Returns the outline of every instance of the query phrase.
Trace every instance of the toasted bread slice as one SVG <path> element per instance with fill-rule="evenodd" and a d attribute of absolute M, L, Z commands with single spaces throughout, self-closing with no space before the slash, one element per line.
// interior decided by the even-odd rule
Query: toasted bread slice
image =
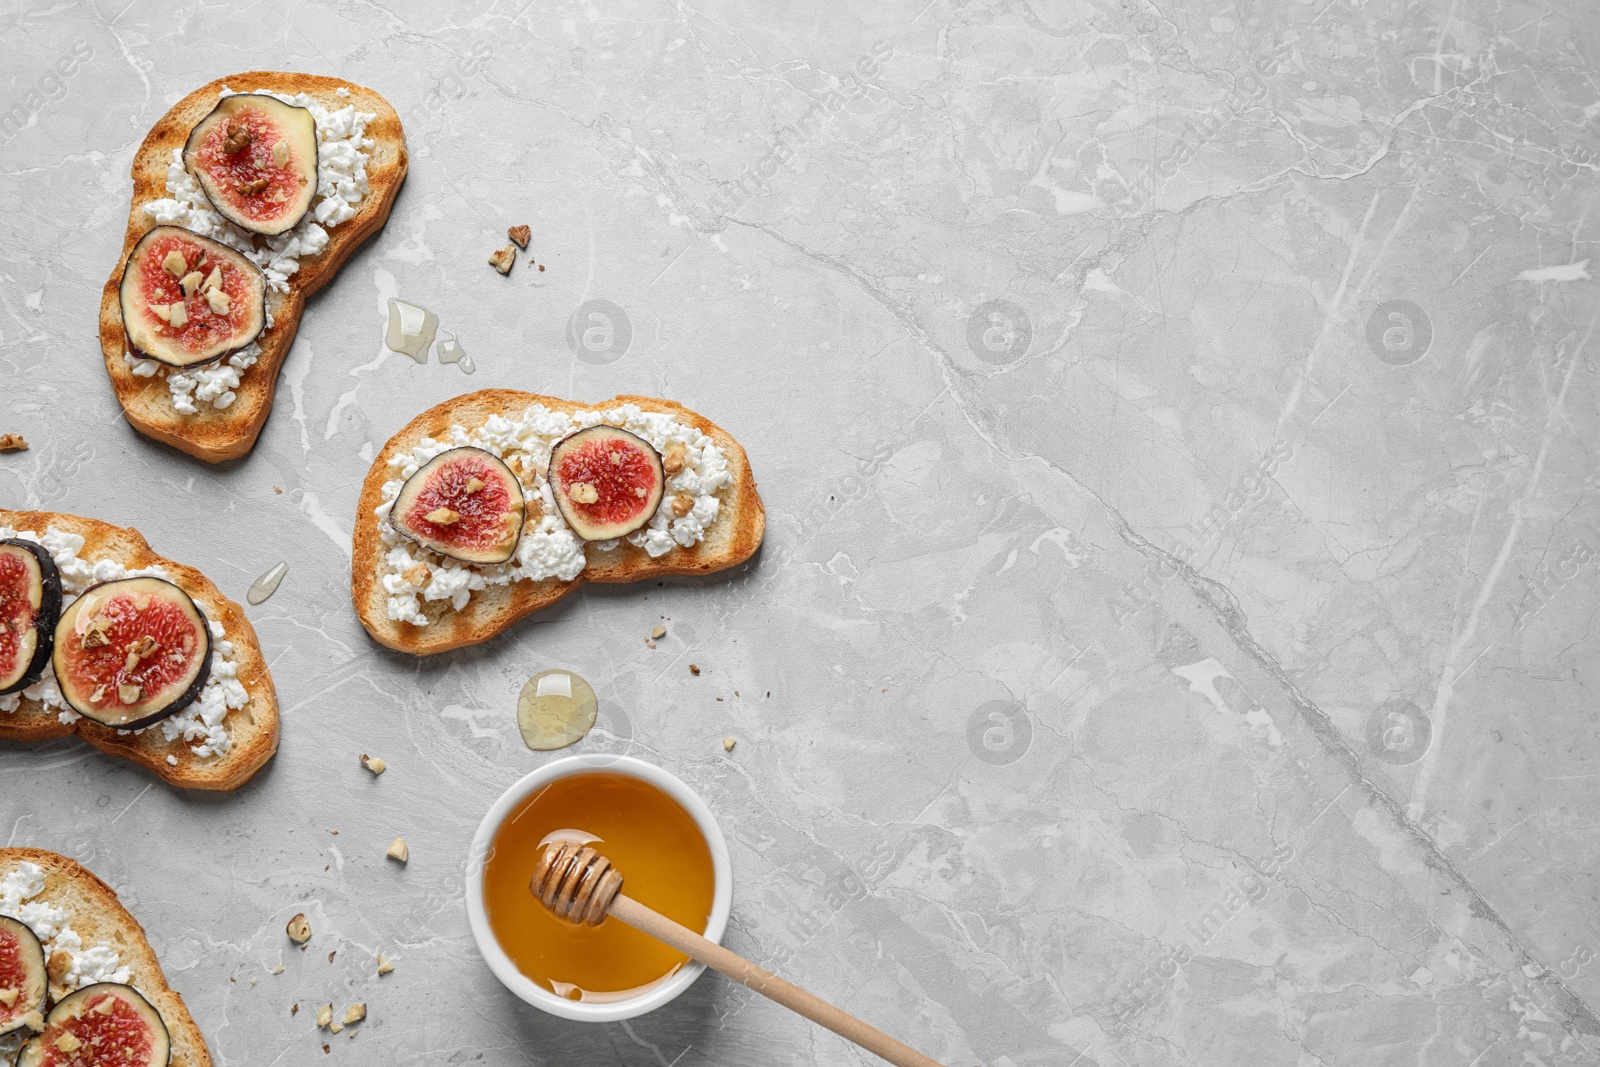
<path fill-rule="evenodd" d="M 13 872 L 24 861 L 44 869 L 45 887 L 37 898 L 68 912 L 68 924 L 81 936 L 85 945 L 100 943 L 111 945 L 131 973 L 128 984 L 134 987 L 158 1010 L 169 1032 L 171 1044 L 170 1067 L 210 1067 L 212 1061 L 203 1038 L 180 994 L 170 987 L 140 924 L 120 903 L 115 892 L 91 872 L 73 860 L 50 851 L 28 848 L 0 848 L 0 879 Z M 52 994 L 62 993 L 52 985 Z"/>
<path fill-rule="evenodd" d="M 213 81 L 184 97 L 153 127 L 135 155 L 132 166 L 133 196 L 123 249 L 103 291 L 99 331 L 105 365 L 126 418 L 137 431 L 210 463 L 240 457 L 252 448 L 270 412 L 278 376 L 297 330 L 307 298 L 330 281 L 358 246 L 384 226 L 407 171 L 408 159 L 401 122 L 395 110 L 376 92 L 336 78 L 297 73 L 256 71 L 237 74 Z M 144 212 L 144 204 L 167 197 L 166 178 L 173 149 L 182 149 L 192 128 L 215 108 L 223 87 L 238 92 L 261 90 L 291 94 L 303 92 L 334 108 L 349 105 L 376 115 L 364 134 L 376 143 L 365 161 L 370 190 L 355 216 L 328 230 L 328 245 L 320 254 L 301 258 L 287 294 L 269 290 L 266 304 L 275 324 L 258 339 L 262 352 L 257 364 L 242 374 L 236 400 L 223 411 L 201 402 L 198 413 L 187 415 L 175 410 L 164 377 L 136 377 L 124 357 L 127 346 L 118 297 L 127 259 L 140 238 L 157 224 Z"/>
<path fill-rule="evenodd" d="M 673 575 L 702 575 L 736 566 L 753 555 L 764 537 L 765 514 L 746 452 L 730 434 L 700 415 L 672 401 L 624 394 L 598 404 L 582 404 L 527 392 L 491 389 L 455 397 L 420 414 L 390 440 L 375 460 L 362 486 L 353 535 L 352 596 L 359 619 L 372 637 L 386 647 L 423 656 L 479 643 L 499 634 L 529 614 L 556 603 L 586 582 L 625 583 Z M 382 502 L 382 487 L 389 478 L 387 462 L 397 453 L 415 448 L 424 437 L 442 438 L 454 423 L 472 430 L 494 415 L 515 416 L 536 402 L 552 410 L 572 412 L 632 403 L 645 410 L 666 413 L 712 437 L 726 456 L 733 482 L 720 492 L 721 509 L 702 541 L 691 547 L 676 546 L 659 558 L 625 542 L 608 553 L 593 552 L 585 569 L 574 579 L 524 580 L 474 591 L 465 608 L 456 612 L 448 601 L 423 602 L 423 609 L 430 621 L 425 627 L 390 619 L 378 568 L 386 551 L 374 511 Z"/>
<path fill-rule="evenodd" d="M 59 721 L 57 709 L 25 698 L 13 713 L 0 712 L 0 740 L 44 740 L 76 733 L 99 750 L 139 763 L 172 785 L 192 789 L 229 791 L 243 785 L 275 754 L 279 739 L 279 716 L 274 687 L 252 626 L 239 605 L 223 596 L 216 586 L 196 570 L 156 555 L 136 529 L 113 526 L 93 519 L 59 513 L 0 510 L 0 525 L 43 535 L 49 526 L 84 537 L 80 559 L 112 558 L 131 569 L 160 564 L 174 583 L 202 604 L 208 616 L 225 627 L 225 639 L 233 644 L 232 662 L 250 698 L 247 706 L 229 711 L 225 723 L 233 747 L 223 756 L 198 757 L 181 738 L 167 742 L 158 725 L 138 735 L 120 735 L 115 729 L 81 718 L 67 725 Z"/>

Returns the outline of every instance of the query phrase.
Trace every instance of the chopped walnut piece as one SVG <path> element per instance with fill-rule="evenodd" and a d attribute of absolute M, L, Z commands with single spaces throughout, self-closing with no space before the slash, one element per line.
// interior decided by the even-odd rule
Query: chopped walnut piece
<path fill-rule="evenodd" d="M 207 301 L 214 314 L 225 315 L 229 313 L 231 308 L 231 299 L 226 292 L 219 288 L 212 288 L 206 292 Z"/>
<path fill-rule="evenodd" d="M 241 151 L 249 145 L 253 139 L 253 135 L 247 127 L 236 124 L 230 124 L 226 129 L 226 136 L 222 146 L 224 153 L 232 155 Z"/>
<path fill-rule="evenodd" d="M 388 857 L 396 860 L 403 864 L 408 863 L 409 857 L 409 850 L 407 845 L 403 838 L 397 837 L 388 849 L 386 853 Z"/>
<path fill-rule="evenodd" d="M 136 703 L 143 695 L 141 687 L 134 684 L 125 683 L 118 686 L 118 695 L 121 703 L 130 705 Z"/>
<path fill-rule="evenodd" d="M 29 445 L 20 433 L 6 433 L 0 435 L 0 453 L 27 450 Z"/>
<path fill-rule="evenodd" d="M 491 266 L 504 276 L 508 274 L 514 264 L 516 256 L 516 249 L 514 245 L 508 245 L 496 251 L 489 257 L 488 261 Z"/>
<path fill-rule="evenodd" d="M 171 313 L 168 305 L 149 305 L 149 310 L 157 317 L 165 322 L 169 322 Z"/>
<path fill-rule="evenodd" d="M 111 622 L 103 616 L 91 621 L 81 638 L 81 647 L 87 649 L 107 646 L 110 642 L 105 632 Z"/>
<path fill-rule="evenodd" d="M 188 271 L 188 265 L 181 251 L 174 249 L 167 253 L 162 262 L 163 268 L 175 278 L 182 278 Z"/>
<path fill-rule="evenodd" d="M 737 744 L 737 739 L 731 736 L 725 736 L 722 741 L 725 752 L 731 752 Z"/>
<path fill-rule="evenodd" d="M 665 636 L 667 632 L 666 627 L 658 624 L 652 631 L 650 635 L 652 639 L 659 639 Z"/>
<path fill-rule="evenodd" d="M 332 1022 L 332 1003 L 326 1003 L 318 1008 L 316 1024 L 320 1027 L 328 1027 Z"/>
<path fill-rule="evenodd" d="M 186 297 L 191 296 L 204 279 L 204 277 L 199 271 L 191 271 L 180 278 L 180 284 L 183 292 Z"/>
<path fill-rule="evenodd" d="M 365 754 L 361 754 L 360 760 L 363 766 L 372 773 L 375 777 L 383 774 L 386 769 L 386 764 L 384 760 L 378 757 L 371 757 Z"/>
<path fill-rule="evenodd" d="M 461 517 L 460 513 L 448 508 L 441 507 L 429 512 L 425 517 L 429 523 L 446 526 L 452 525 L 459 521 Z"/>
<path fill-rule="evenodd" d="M 172 326 L 180 328 L 188 324 L 189 318 L 185 305 L 181 302 L 175 302 L 169 306 L 169 321 Z"/>
<path fill-rule="evenodd" d="M 309 922 L 303 913 L 299 913 L 290 919 L 286 926 L 286 932 L 290 939 L 299 944 L 305 944 L 311 936 L 312 932 Z"/>
<path fill-rule="evenodd" d="M 290 152 L 288 142 L 280 139 L 273 146 L 271 155 L 274 166 L 282 168 L 288 163 Z"/>
<path fill-rule="evenodd" d="M 72 969 L 72 958 L 66 951 L 56 950 L 50 955 L 47 965 L 47 973 L 51 982 L 60 985 Z"/>
<path fill-rule="evenodd" d="M 390 973 L 395 969 L 393 962 L 384 954 L 380 952 L 377 957 L 377 974 L 380 976 Z"/>
<path fill-rule="evenodd" d="M 594 485 L 583 482 L 576 482 L 568 487 L 567 492 L 570 499 L 577 503 L 595 503 L 598 499 L 598 491 Z"/>
<path fill-rule="evenodd" d="M 219 286 L 221 282 L 221 271 L 220 267 L 214 267 L 206 277 L 200 287 L 202 291 L 210 290 Z"/>
<path fill-rule="evenodd" d="M 266 189 L 269 183 L 268 178 L 258 178 L 253 180 L 236 184 L 235 189 L 239 194 L 250 196 L 257 195 Z"/>
<path fill-rule="evenodd" d="M 464 490 L 467 494 L 474 494 L 484 488 L 485 484 L 482 480 L 472 476 L 466 483 Z"/>
<path fill-rule="evenodd" d="M 413 586 L 424 587 L 431 581 L 432 571 L 426 564 L 418 563 L 404 571 L 401 576 L 403 581 Z"/>
<path fill-rule="evenodd" d="M 83 1047 L 83 1042 L 70 1032 L 66 1032 L 56 1039 L 54 1046 L 63 1053 L 70 1055 Z"/>
<path fill-rule="evenodd" d="M 680 442 L 674 442 L 668 448 L 663 460 L 663 469 L 666 474 L 671 475 L 683 470 L 686 464 L 686 447 Z"/>
<path fill-rule="evenodd" d="M 680 518 L 687 516 L 693 509 L 694 502 L 693 498 L 686 494 L 676 494 L 673 499 L 671 505 L 671 511 L 675 517 Z"/>
<path fill-rule="evenodd" d="M 689 670 L 693 675 L 698 676 L 701 674 L 701 670 L 695 663 L 689 663 Z"/>
<path fill-rule="evenodd" d="M 521 248 L 526 250 L 531 240 L 531 228 L 526 225 L 515 225 L 507 229 L 508 237 Z"/>
<path fill-rule="evenodd" d="M 347 1026 L 363 1021 L 366 1017 L 367 1009 L 365 1002 L 358 1002 L 351 1005 L 347 1010 L 343 1023 Z"/>
<path fill-rule="evenodd" d="M 20 990 L 15 988 L 0 989 L 0 1004 L 8 1008 L 14 1006 L 20 994 Z"/>

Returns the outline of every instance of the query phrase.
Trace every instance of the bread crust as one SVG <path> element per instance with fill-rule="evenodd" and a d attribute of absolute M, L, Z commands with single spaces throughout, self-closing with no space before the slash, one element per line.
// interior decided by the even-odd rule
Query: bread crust
<path fill-rule="evenodd" d="M 143 929 L 107 884 L 77 862 L 53 852 L 30 848 L 0 848 L 0 879 L 26 861 L 44 869 L 45 885 L 41 898 L 69 913 L 68 923 L 89 943 L 112 943 L 122 961 L 132 971 L 129 982 L 160 1012 L 171 1039 L 171 1067 L 211 1067 L 212 1063 L 206 1044 L 182 997 L 168 983 Z"/>
<path fill-rule="evenodd" d="M 250 699 L 244 708 L 229 710 L 226 722 L 233 745 L 226 755 L 201 758 L 180 738 L 167 743 L 158 728 L 136 735 L 119 735 L 116 729 L 81 718 L 67 725 L 60 722 L 57 711 L 25 697 L 13 713 L 0 712 L 0 741 L 41 741 L 76 733 L 100 751 L 133 761 L 172 785 L 195 790 L 230 791 L 242 786 L 275 754 L 280 739 L 279 714 L 274 687 L 255 633 L 241 606 L 225 597 L 212 582 L 196 570 L 157 555 L 136 529 L 118 527 L 90 518 L 60 513 L 0 510 L 0 525 L 43 535 L 49 526 L 84 537 L 83 557 L 91 559 L 111 557 L 131 569 L 160 564 L 173 582 L 203 604 L 209 616 L 222 624 L 234 650 L 231 658 Z M 176 765 L 166 762 L 169 755 L 177 759 Z"/>
<path fill-rule="evenodd" d="M 727 431 L 674 401 L 625 394 L 594 404 L 583 404 L 524 391 L 489 389 L 456 397 L 421 413 L 390 439 L 378 455 L 363 483 L 354 525 L 352 563 L 352 600 L 358 616 L 372 638 L 388 648 L 424 656 L 479 643 L 494 637 L 532 613 L 554 604 L 587 582 L 626 583 L 674 575 L 704 575 L 736 566 L 752 556 L 764 537 L 765 514 L 746 452 Z M 423 611 L 431 620 L 426 627 L 387 618 L 387 594 L 379 580 L 378 567 L 385 550 L 374 511 L 380 505 L 390 457 L 419 445 L 424 437 L 442 438 L 453 423 L 474 429 L 494 414 L 515 415 L 536 402 L 552 410 L 572 412 L 632 403 L 645 410 L 667 413 L 711 436 L 726 455 L 733 482 L 722 491 L 720 513 L 701 542 L 689 548 L 678 546 L 656 559 L 625 541 L 609 553 L 594 553 L 584 571 L 570 582 L 555 578 L 520 581 L 475 591 L 464 610 L 454 611 L 447 601 L 423 602 Z"/>
<path fill-rule="evenodd" d="M 356 249 L 385 224 L 409 166 L 400 117 L 384 98 L 372 90 L 336 78 L 289 72 L 252 71 L 231 75 L 206 84 L 180 100 L 151 129 L 135 155 L 132 167 L 133 192 L 125 239 L 120 256 L 103 290 L 99 327 L 103 359 L 124 416 L 138 432 L 213 464 L 245 455 L 253 447 L 270 413 L 278 377 L 298 328 L 307 298 L 329 282 Z M 242 375 L 235 402 L 222 412 L 204 403 L 196 414 L 186 416 L 174 409 L 164 377 L 137 378 L 123 357 L 127 347 L 118 294 L 128 258 L 140 238 L 157 224 L 143 210 L 145 204 L 166 197 L 166 176 L 173 149 L 182 149 L 193 126 L 213 110 L 223 87 L 239 92 L 267 90 L 289 94 L 304 92 L 334 106 L 353 105 L 376 116 L 365 132 L 376 143 L 366 163 L 370 191 L 353 217 L 328 230 L 329 240 L 324 252 L 301 260 L 299 270 L 289 278 L 289 293 L 268 292 L 267 305 L 275 324 L 258 339 L 262 352 L 256 365 Z M 350 95 L 338 97 L 341 87 Z"/>

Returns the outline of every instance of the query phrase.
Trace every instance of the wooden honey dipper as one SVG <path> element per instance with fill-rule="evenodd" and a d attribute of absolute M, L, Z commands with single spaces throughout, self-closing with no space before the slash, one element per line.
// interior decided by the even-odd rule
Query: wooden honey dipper
<path fill-rule="evenodd" d="M 897 1067 L 942 1067 L 937 1062 L 853 1016 L 621 893 L 622 874 L 592 847 L 566 840 L 543 844 L 530 885 L 533 894 L 558 917 L 571 923 L 598 926 L 608 914 L 870 1051 Z"/>

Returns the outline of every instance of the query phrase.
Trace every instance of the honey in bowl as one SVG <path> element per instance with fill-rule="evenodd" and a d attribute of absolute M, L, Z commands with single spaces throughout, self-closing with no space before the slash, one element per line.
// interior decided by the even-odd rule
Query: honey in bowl
<path fill-rule="evenodd" d="M 715 874 L 709 846 L 694 819 L 666 793 L 639 778 L 597 769 L 557 779 L 526 799 L 509 813 L 493 837 L 483 876 L 484 905 L 489 925 L 502 950 L 525 976 L 560 997 L 596 1003 L 626 999 L 669 977 L 688 961 L 686 956 L 619 921 L 609 918 L 596 927 L 575 925 L 556 917 L 534 897 L 529 887 L 542 842 L 564 839 L 584 841 L 606 856 L 624 877 L 622 892 L 696 932 L 705 930 L 713 905 Z"/>

